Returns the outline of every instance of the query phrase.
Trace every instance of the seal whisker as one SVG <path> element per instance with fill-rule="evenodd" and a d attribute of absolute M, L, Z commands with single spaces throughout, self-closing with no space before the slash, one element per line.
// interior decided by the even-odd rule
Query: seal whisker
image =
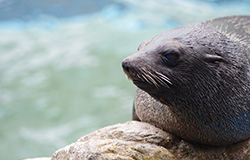
<path fill-rule="evenodd" d="M 135 70 L 134 72 L 135 76 L 139 79 L 144 80 L 143 76 L 142 78 L 141 76 L 141 72 L 139 70 Z"/>
<path fill-rule="evenodd" d="M 169 88 L 168 84 L 162 79 L 159 77 L 151 73 L 152 75 L 157 81 L 159 83 L 164 87 L 165 87 Z"/>
<path fill-rule="evenodd" d="M 152 83 L 148 78 L 148 77 L 143 70 L 139 70 L 139 73 L 137 73 L 137 77 L 143 81 L 145 81 L 149 83 L 149 84 L 153 84 Z"/>
<path fill-rule="evenodd" d="M 148 76 L 151 80 L 152 82 L 155 86 L 155 87 L 159 89 L 160 86 L 159 85 L 157 82 L 158 81 L 154 81 L 156 80 L 148 74 Z"/>
<path fill-rule="evenodd" d="M 156 87 L 159 88 L 160 86 L 159 85 L 155 80 L 149 73 L 151 72 L 145 70 L 147 69 L 143 68 L 142 68 L 142 73 L 150 80 L 151 84 L 152 84 Z"/>
<path fill-rule="evenodd" d="M 158 86 L 165 86 L 166 88 L 167 84 L 158 77 L 153 74 L 152 72 L 148 72 L 149 76 L 151 76 L 153 80 L 157 83 Z M 160 84 L 159 85 L 159 83 L 160 83 Z"/>
<path fill-rule="evenodd" d="M 151 82 L 145 77 L 145 75 L 141 72 L 143 71 L 139 70 L 137 72 L 136 70 L 136 75 L 135 76 L 139 79 L 143 81 L 145 81 L 149 83 Z"/>
<path fill-rule="evenodd" d="M 158 75 L 159 75 L 160 78 L 166 82 L 172 85 L 172 84 L 169 78 L 166 76 L 156 71 L 154 72 Z"/>
<path fill-rule="evenodd" d="M 151 80 L 150 82 L 147 77 L 143 74 L 140 76 L 142 76 L 144 80 L 151 84 Z"/>

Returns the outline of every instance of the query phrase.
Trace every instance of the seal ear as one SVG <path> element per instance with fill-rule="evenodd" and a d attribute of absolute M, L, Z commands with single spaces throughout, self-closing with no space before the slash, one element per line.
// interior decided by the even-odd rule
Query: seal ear
<path fill-rule="evenodd" d="M 199 49 L 203 54 L 202 53 L 202 58 L 205 62 L 210 63 L 223 62 L 227 63 L 227 61 L 222 57 L 214 52 L 210 52 L 212 51 L 210 50 L 206 47 L 199 47 Z"/>
<path fill-rule="evenodd" d="M 226 60 L 222 57 L 218 55 L 205 54 L 203 58 L 204 61 L 209 63 L 222 62 L 226 62 Z"/>
<path fill-rule="evenodd" d="M 139 51 L 140 49 L 148 45 L 152 40 L 153 39 L 148 39 L 150 40 L 147 40 L 140 44 L 137 50 Z"/>

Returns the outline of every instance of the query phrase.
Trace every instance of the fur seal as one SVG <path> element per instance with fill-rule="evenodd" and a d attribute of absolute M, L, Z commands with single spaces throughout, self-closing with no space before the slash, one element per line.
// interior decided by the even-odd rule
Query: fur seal
<path fill-rule="evenodd" d="M 219 146 L 233 144 L 250 138 L 250 51 L 250 16 L 230 16 L 211 20 L 199 23 L 187 25 L 170 30 L 157 35 L 151 39 L 144 42 L 140 45 L 137 52 L 129 56 L 122 61 L 123 70 L 138 88 L 135 98 L 134 109 L 135 109 L 134 120 L 139 119 L 140 121 L 147 122 L 188 141 L 200 144 Z"/>

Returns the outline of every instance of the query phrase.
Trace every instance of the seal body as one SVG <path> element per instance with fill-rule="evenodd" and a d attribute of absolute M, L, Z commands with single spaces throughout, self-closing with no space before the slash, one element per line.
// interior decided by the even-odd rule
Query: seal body
<path fill-rule="evenodd" d="M 152 124 L 184 139 L 193 142 L 210 145 L 227 145 L 245 140 L 250 138 L 250 51 L 250 16 L 234 16 L 230 17 L 225 17 L 180 27 L 164 32 L 141 44 L 137 52 L 128 57 L 123 60 L 122 64 L 124 71 L 138 88 L 135 98 L 134 108 L 135 110 L 135 119 Z"/>

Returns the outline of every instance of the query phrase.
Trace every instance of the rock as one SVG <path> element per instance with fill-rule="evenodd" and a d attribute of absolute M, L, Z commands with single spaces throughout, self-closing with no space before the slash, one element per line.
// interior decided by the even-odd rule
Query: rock
<path fill-rule="evenodd" d="M 117 124 L 103 128 L 81 138 L 76 142 L 57 151 L 52 155 L 52 160 L 89 160 L 108 159 L 113 160 L 118 159 L 123 160 L 138 159 L 136 160 L 151 159 L 180 160 L 194 159 L 221 160 L 233 159 L 235 160 L 250 159 L 250 141 L 247 141 L 232 145 L 219 147 L 207 146 L 202 146 L 190 143 L 163 131 L 160 129 L 146 123 L 134 121 L 130 121 L 122 124 Z"/>
<path fill-rule="evenodd" d="M 174 156 L 165 148 L 162 146 L 167 146 L 172 144 L 175 138 L 171 135 L 149 124 L 135 121 L 131 121 L 123 124 L 118 124 L 106 127 L 96 131 L 79 139 L 77 142 L 70 145 L 55 152 L 52 157 L 52 160 L 64 160 L 71 159 L 69 160 L 100 159 L 119 159 L 123 160 L 146 159 L 170 159 Z"/>

